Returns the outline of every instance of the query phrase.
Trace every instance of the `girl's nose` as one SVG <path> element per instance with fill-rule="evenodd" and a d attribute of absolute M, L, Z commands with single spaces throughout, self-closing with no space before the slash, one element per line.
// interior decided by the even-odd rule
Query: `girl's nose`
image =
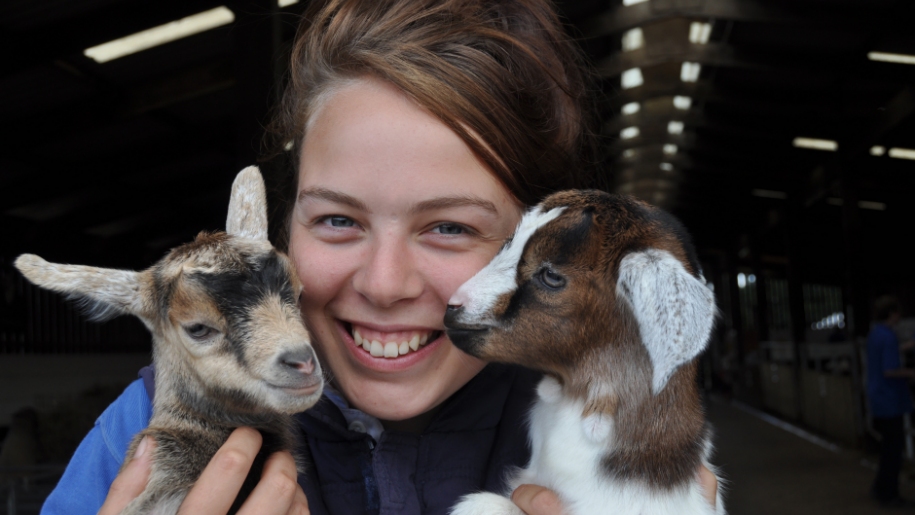
<path fill-rule="evenodd" d="M 424 289 L 422 275 L 416 267 L 407 241 L 388 235 L 375 241 L 365 262 L 354 278 L 354 288 L 373 304 L 380 307 L 389 307 L 400 301 L 419 297 Z"/>

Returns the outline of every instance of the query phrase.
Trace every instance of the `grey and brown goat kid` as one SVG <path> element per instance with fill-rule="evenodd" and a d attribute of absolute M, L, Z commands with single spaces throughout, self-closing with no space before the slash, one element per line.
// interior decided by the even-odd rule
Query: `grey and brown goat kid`
<path fill-rule="evenodd" d="M 710 437 L 696 383 L 696 357 L 705 348 L 716 316 L 714 296 L 701 276 L 695 252 L 684 229 L 671 215 L 632 198 L 593 191 L 569 191 L 553 194 L 524 216 L 517 230 L 490 264 L 458 289 L 450 301 L 445 323 L 448 336 L 459 349 L 485 360 L 512 363 L 545 372 L 531 416 L 530 432 L 532 455 L 529 465 L 509 480 L 512 489 L 523 483 L 539 484 L 557 492 L 570 515 L 610 513 L 617 515 L 657 514 L 704 515 L 725 513 L 720 495 L 714 508 L 704 497 L 698 473 L 702 464 L 709 468 Z M 506 497 L 481 492 L 466 497 L 454 508 L 453 515 L 523 515 Z"/>
<path fill-rule="evenodd" d="M 297 306 L 301 286 L 291 261 L 268 242 L 266 200 L 263 180 L 256 166 L 241 171 L 233 184 L 226 232 L 202 233 L 192 242 L 174 249 L 151 268 L 138 272 L 49 263 L 34 255 L 21 255 L 16 261 L 17 268 L 33 283 L 79 300 L 94 319 L 104 320 L 123 313 L 138 316 L 152 333 L 156 383 L 153 412 L 148 428 L 135 437 L 126 455 L 130 459 L 143 436 L 151 436 L 156 443 L 149 482 L 144 492 L 127 506 L 123 514 L 174 514 L 206 465 L 235 427 L 253 426 L 263 434 L 263 447 L 233 508 L 235 512 L 259 478 L 264 459 L 274 451 L 295 449 L 296 439 L 291 414 L 310 408 L 322 394 L 323 377 Z"/>

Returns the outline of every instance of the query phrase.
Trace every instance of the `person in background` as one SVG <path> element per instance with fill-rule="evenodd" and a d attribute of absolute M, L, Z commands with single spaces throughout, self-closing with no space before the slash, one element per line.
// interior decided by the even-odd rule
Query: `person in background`
<path fill-rule="evenodd" d="M 899 476 L 903 460 L 903 452 L 905 444 L 904 416 L 912 411 L 913 405 L 908 382 L 915 379 L 915 369 L 903 367 L 900 354 L 901 350 L 915 347 L 915 341 L 908 341 L 901 345 L 893 328 L 901 318 L 901 308 L 897 298 L 886 296 L 877 299 L 874 308 L 874 323 L 867 339 L 867 394 L 874 427 L 881 436 L 879 466 L 870 494 L 884 507 L 903 507 L 910 504 L 899 495 Z"/>

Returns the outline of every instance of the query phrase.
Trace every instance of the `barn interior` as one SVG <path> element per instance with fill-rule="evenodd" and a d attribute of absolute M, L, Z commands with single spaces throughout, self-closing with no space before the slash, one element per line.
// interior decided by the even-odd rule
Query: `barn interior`
<path fill-rule="evenodd" d="M 597 87 L 601 140 L 600 187 L 635 196 L 676 214 L 692 234 L 705 275 L 716 294 L 720 316 L 702 366 L 700 381 L 708 393 L 711 420 L 719 426 L 719 450 L 733 513 L 870 513 L 878 507 L 867 497 L 877 442 L 865 396 L 865 344 L 876 298 L 892 294 L 901 301 L 904 319 L 896 329 L 902 340 L 915 338 L 915 275 L 909 243 L 915 211 L 908 192 L 915 190 L 915 8 L 910 0 L 568 0 L 556 2 L 570 33 L 592 62 Z M 0 272 L 3 292 L 0 320 L 0 441 L 20 424 L 56 428 L 40 438 L 45 450 L 30 463 L 0 463 L 17 474 L 0 495 L 15 513 L 35 513 L 77 443 L 101 410 L 149 362 L 150 336 L 139 322 L 126 316 L 101 325 L 88 322 L 65 299 L 30 286 L 11 265 L 16 256 L 29 252 L 53 261 L 142 270 L 202 230 L 222 230 L 231 182 L 239 169 L 260 162 L 268 183 L 272 228 L 282 219 L 282 197 L 277 190 L 289 156 L 265 159 L 264 130 L 285 80 L 289 50 L 307 0 L 191 0 L 160 2 L 140 0 L 6 0 L 0 7 L 0 114 L 7 129 L 0 145 Z M 185 30 L 122 55 L 107 55 L 104 44 L 164 25 Z M 913 435 L 910 430 L 903 489 L 915 499 Z"/>

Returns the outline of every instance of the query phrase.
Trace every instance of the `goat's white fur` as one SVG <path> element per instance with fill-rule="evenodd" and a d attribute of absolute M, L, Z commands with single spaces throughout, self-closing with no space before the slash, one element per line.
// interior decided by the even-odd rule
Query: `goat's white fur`
<path fill-rule="evenodd" d="M 460 287 L 450 299 L 449 305 L 462 306 L 466 315 L 484 323 L 489 321 L 485 317 L 499 297 L 514 290 L 517 286 L 516 281 L 516 272 L 518 263 L 528 240 L 539 228 L 558 217 L 565 208 L 556 208 L 543 213 L 538 206 L 524 214 L 512 238 L 486 266 Z"/>
<path fill-rule="evenodd" d="M 683 264 L 668 252 L 657 249 L 649 249 L 631 253 L 622 259 L 619 269 L 617 295 L 626 299 L 633 310 L 643 343 L 648 351 L 653 365 L 653 390 L 655 394 L 662 390 L 673 372 L 681 365 L 692 360 L 704 349 L 712 329 L 716 311 L 714 295 L 708 287 L 684 268 Z"/>
<path fill-rule="evenodd" d="M 719 495 L 717 502 L 717 511 L 709 505 L 697 480 L 678 490 L 659 492 L 637 482 L 625 482 L 610 478 L 601 469 L 600 459 L 608 449 L 608 440 L 612 439 L 612 421 L 602 421 L 595 425 L 592 417 L 582 418 L 585 403 L 560 395 L 561 387 L 553 378 L 545 377 L 538 387 L 538 397 L 531 414 L 531 431 L 532 455 L 528 466 L 514 475 L 509 482 L 509 493 L 522 484 L 534 484 L 544 486 L 559 494 L 567 513 L 575 515 L 591 515 L 605 513 L 616 515 L 645 515 L 659 513 L 676 513 L 684 515 L 724 515 L 723 503 Z M 479 493 L 465 496 L 450 515 L 525 515 L 507 496 L 489 493 Z M 704 460 L 704 464 L 712 470 L 711 465 Z"/>

